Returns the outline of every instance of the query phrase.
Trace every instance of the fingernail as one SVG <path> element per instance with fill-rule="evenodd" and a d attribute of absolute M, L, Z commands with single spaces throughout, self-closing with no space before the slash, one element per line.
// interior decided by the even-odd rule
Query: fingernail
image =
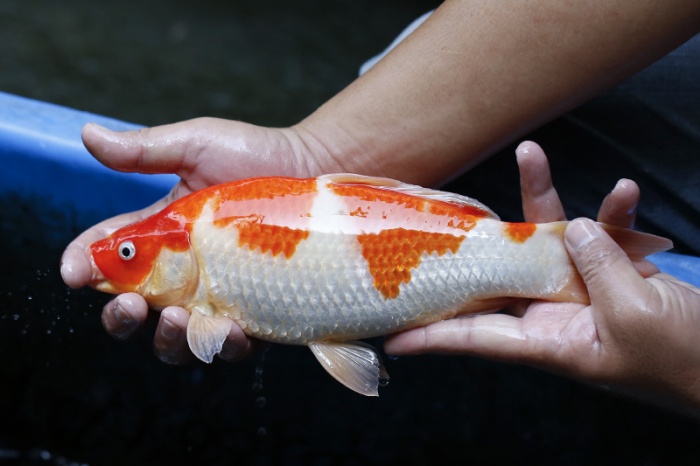
<path fill-rule="evenodd" d="M 118 301 L 115 306 L 114 313 L 115 318 L 116 318 L 124 329 L 124 331 L 132 329 L 136 324 L 136 322 L 130 315 L 121 305 Z"/>
<path fill-rule="evenodd" d="M 594 222 L 588 219 L 578 219 L 573 221 L 572 221 L 566 231 L 566 241 L 574 248 L 578 249 L 585 246 L 600 237 L 600 229 Z"/>
<path fill-rule="evenodd" d="M 111 314 L 118 324 L 114 329 L 112 325 L 107 328 L 112 328 L 110 332 L 112 336 L 118 339 L 123 340 L 131 336 L 138 326 L 138 322 L 135 321 L 126 310 L 122 307 L 118 300 L 116 300 L 107 305 L 113 308 Z"/>
<path fill-rule="evenodd" d="M 626 179 L 619 179 L 612 191 L 613 192 L 619 190 L 625 189 L 627 188 L 630 181 Z M 626 213 L 626 215 L 631 217 L 635 215 L 637 210 L 638 205 L 636 202 Z"/>
<path fill-rule="evenodd" d="M 175 340 L 181 335 L 182 331 L 179 327 L 172 322 L 165 316 L 163 316 L 159 326 L 161 335 L 165 338 L 169 340 Z"/>
<path fill-rule="evenodd" d="M 530 141 L 522 141 L 517 147 L 515 153 L 516 151 L 516 156 L 523 154 L 527 154 L 531 152 L 533 143 Z"/>
<path fill-rule="evenodd" d="M 613 191 L 624 188 L 626 184 L 627 183 L 625 179 L 621 179 L 619 180 L 618 180 L 614 188 L 613 187 Z"/>

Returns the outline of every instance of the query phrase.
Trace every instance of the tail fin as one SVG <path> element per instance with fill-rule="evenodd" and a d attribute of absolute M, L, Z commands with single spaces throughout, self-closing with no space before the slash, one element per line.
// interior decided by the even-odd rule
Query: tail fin
<path fill-rule="evenodd" d="M 673 245 L 672 241 L 666 238 L 650 234 L 628 229 L 600 223 L 603 228 L 628 256 L 633 261 L 638 261 L 652 254 L 665 251 L 671 249 Z"/>
<path fill-rule="evenodd" d="M 628 256 L 633 261 L 638 261 L 652 254 L 665 251 L 671 249 L 673 245 L 672 241 L 666 238 L 625 228 L 615 226 L 598 222 L 599 224 L 606 232 L 621 248 Z M 547 224 L 540 224 L 539 227 L 546 226 L 549 231 L 563 240 L 565 230 L 569 222 L 567 221 L 560 221 Z"/>
<path fill-rule="evenodd" d="M 668 250 L 673 247 L 673 243 L 669 239 L 650 234 L 606 224 L 598 223 L 606 232 L 621 248 L 633 262 L 639 261 L 652 254 Z M 567 285 L 553 295 L 546 297 L 547 300 L 562 302 L 572 302 L 586 304 L 590 302 L 587 289 L 582 279 L 572 264 L 572 275 Z M 564 232 L 569 222 L 562 221 L 548 224 L 550 230 L 553 234 L 558 235 L 563 239 Z"/>

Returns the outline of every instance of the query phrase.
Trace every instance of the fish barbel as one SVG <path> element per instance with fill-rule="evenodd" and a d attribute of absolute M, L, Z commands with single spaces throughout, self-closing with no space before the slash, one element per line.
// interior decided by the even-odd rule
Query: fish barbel
<path fill-rule="evenodd" d="M 143 296 L 152 308 L 180 305 L 191 314 L 187 329 L 188 345 L 198 358 L 209 363 L 221 349 L 233 320 L 249 336 L 273 342 L 309 346 L 324 368 L 337 380 L 359 393 L 377 396 L 379 380 L 385 373 L 373 348 L 354 340 L 398 332 L 455 316 L 498 309 L 519 298 L 588 303 L 588 293 L 565 248 L 563 238 L 566 221 L 543 224 L 502 222 L 487 206 L 465 196 L 404 184 L 393 180 L 344 174 L 305 179 L 274 177 L 250 179 L 213 186 L 181 198 L 153 216 L 123 228 L 88 247 L 93 267 L 92 287 L 111 293 L 135 292 Z M 672 247 L 670 240 L 630 230 L 605 227 L 633 260 Z"/>

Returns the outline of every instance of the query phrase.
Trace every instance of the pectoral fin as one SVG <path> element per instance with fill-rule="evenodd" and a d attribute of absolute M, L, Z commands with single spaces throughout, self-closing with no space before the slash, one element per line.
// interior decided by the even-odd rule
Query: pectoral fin
<path fill-rule="evenodd" d="M 194 308 L 191 313 L 187 328 L 187 340 L 191 350 L 197 358 L 207 363 L 211 363 L 214 356 L 220 352 L 233 323 L 232 320 L 224 316 L 215 316 L 204 309 Z"/>
<path fill-rule="evenodd" d="M 375 350 L 370 346 L 360 342 L 311 342 L 309 347 L 323 367 L 337 380 L 347 387 L 365 396 L 378 396 L 378 387 L 381 382 L 387 383 L 389 378 Z"/>

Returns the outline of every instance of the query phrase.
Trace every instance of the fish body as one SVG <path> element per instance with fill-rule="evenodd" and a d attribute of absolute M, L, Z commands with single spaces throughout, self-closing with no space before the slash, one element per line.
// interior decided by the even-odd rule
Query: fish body
<path fill-rule="evenodd" d="M 208 363 L 219 352 L 233 320 L 249 336 L 274 342 L 309 346 L 325 368 L 338 380 L 362 394 L 375 395 L 383 369 L 373 349 L 354 340 L 393 333 L 459 315 L 498 309 L 514 299 L 527 298 L 587 303 L 588 294 L 562 243 L 566 222 L 543 224 L 503 222 L 483 204 L 464 196 L 431 190 L 386 179 L 340 174 L 307 179 L 281 178 L 257 178 L 213 186 L 178 200 L 156 215 L 122 229 L 89 247 L 94 269 L 93 287 L 112 293 L 139 292 L 156 309 L 175 304 L 191 312 L 187 339 L 194 354 Z M 610 228 L 637 258 L 670 247 L 668 240 L 630 231 Z"/>

